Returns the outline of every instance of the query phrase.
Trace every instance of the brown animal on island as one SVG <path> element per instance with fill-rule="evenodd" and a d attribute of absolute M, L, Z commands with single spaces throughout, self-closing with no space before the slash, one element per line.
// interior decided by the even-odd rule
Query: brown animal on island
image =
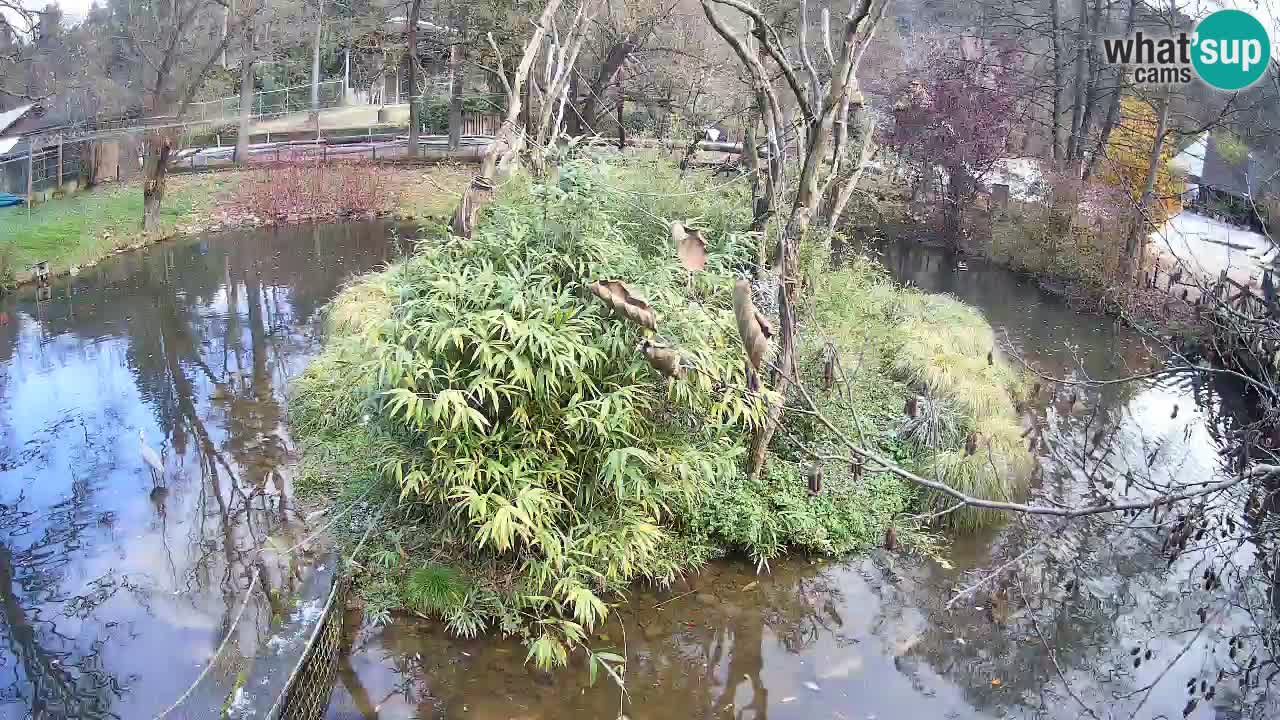
<path fill-rule="evenodd" d="M 823 470 L 820 464 L 815 461 L 809 465 L 807 470 L 808 482 L 808 490 L 810 495 L 815 496 L 821 493 L 823 480 Z"/>
<path fill-rule="evenodd" d="M 668 378 L 683 378 L 687 370 L 679 352 L 671 347 L 656 343 L 646 338 L 639 345 L 637 349 L 646 359 L 651 366 Z"/>
<path fill-rule="evenodd" d="M 752 300 L 750 283 L 743 279 L 735 281 L 734 292 L 734 310 L 741 341 L 747 355 L 747 383 L 750 390 L 759 390 L 758 372 L 761 368 L 768 346 L 769 339 L 773 334 L 773 329 L 767 318 L 757 310 Z"/>

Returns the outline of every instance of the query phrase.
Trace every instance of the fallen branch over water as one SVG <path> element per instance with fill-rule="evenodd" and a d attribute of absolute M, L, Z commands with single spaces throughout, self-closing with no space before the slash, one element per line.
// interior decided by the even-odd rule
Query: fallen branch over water
<path fill-rule="evenodd" d="M 971 496 L 941 482 L 925 478 L 912 472 L 875 452 L 860 446 L 833 424 L 831 420 L 818 410 L 814 399 L 797 377 L 792 376 L 792 383 L 805 399 L 808 409 L 791 407 L 786 409 L 814 417 L 857 457 L 875 462 L 886 471 L 915 484 L 947 495 L 964 504 L 972 507 L 1025 514 L 1077 518 L 1100 514 L 1168 507 L 1174 503 L 1209 495 L 1228 489 L 1248 479 L 1269 479 L 1280 477 L 1280 465 L 1256 464 L 1249 471 L 1218 482 L 1204 484 L 1200 489 L 1162 495 L 1145 500 L 1121 503 L 1109 502 L 1101 504 L 1081 506 L 1067 506 L 1005 502 Z M 846 462 L 854 462 L 852 456 L 834 456 Z"/>

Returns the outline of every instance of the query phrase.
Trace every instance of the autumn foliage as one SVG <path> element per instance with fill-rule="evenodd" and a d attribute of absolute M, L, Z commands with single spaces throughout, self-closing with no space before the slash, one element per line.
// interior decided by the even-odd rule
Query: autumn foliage
<path fill-rule="evenodd" d="M 1098 172 L 1098 180 L 1120 192 L 1135 204 L 1140 201 L 1146 181 L 1152 148 L 1154 144 L 1157 122 L 1154 109 L 1136 97 L 1124 97 L 1121 102 L 1120 121 L 1110 135 L 1107 143 L 1106 156 Z M 1171 165 L 1176 149 L 1167 139 L 1162 148 L 1154 189 L 1155 206 L 1166 216 L 1180 209 L 1180 196 L 1184 189 L 1183 179 Z M 1164 217 L 1152 218 L 1162 223 Z"/>
<path fill-rule="evenodd" d="M 391 181 L 375 164 L 363 161 L 341 161 L 318 166 L 304 163 L 284 163 L 248 172 L 236 190 L 235 203 L 241 212 L 248 213 L 268 222 L 294 222 L 302 220 L 379 214 L 390 209 L 393 199 Z"/>
<path fill-rule="evenodd" d="M 927 180 L 939 173 L 945 180 L 943 207 L 943 231 L 956 242 L 961 232 L 960 223 L 964 208 L 971 204 L 980 181 L 1001 160 L 1009 156 L 1011 136 L 1021 109 L 1019 80 L 1015 71 L 1020 57 L 1018 51 L 1012 48 L 992 47 L 992 58 L 985 58 L 972 49 L 966 54 L 964 45 L 956 47 L 939 47 L 931 54 L 923 77 L 911 80 L 900 92 L 895 111 L 895 125 L 887 140 L 908 163 L 916 166 L 920 178 Z"/>

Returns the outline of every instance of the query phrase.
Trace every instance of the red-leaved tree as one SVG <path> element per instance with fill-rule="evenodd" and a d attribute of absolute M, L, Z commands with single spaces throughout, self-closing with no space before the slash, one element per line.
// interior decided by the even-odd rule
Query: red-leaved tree
<path fill-rule="evenodd" d="M 1010 156 L 1010 139 L 1020 113 L 1020 89 L 1015 68 L 1020 64 L 1017 49 L 996 45 L 974 49 L 976 43 L 963 43 L 937 47 L 930 53 L 922 76 L 911 80 L 903 85 L 895 110 L 896 122 L 887 139 L 905 161 L 916 166 L 924 183 L 939 177 L 943 185 L 942 228 L 947 240 L 958 248 L 963 236 L 962 219 L 964 209 L 972 203 L 980 183 L 999 161 Z"/>

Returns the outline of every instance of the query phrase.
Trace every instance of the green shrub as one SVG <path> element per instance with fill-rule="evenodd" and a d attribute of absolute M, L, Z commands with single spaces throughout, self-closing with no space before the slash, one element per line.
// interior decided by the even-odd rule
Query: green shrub
<path fill-rule="evenodd" d="M 713 274 L 687 295 L 687 273 L 674 262 L 674 250 L 660 242 L 636 248 L 627 238 L 664 232 L 651 221 L 642 229 L 630 226 L 631 211 L 600 199 L 609 195 L 610 169 L 583 164 L 566 167 L 557 181 L 513 192 L 494 207 L 471 240 L 428 243 L 409 261 L 345 292 L 330 315 L 338 341 L 301 379 L 294 401 L 295 422 L 302 431 L 334 432 L 364 422 L 371 441 L 383 443 L 379 470 L 397 486 L 406 518 L 461 546 L 455 559 L 479 569 L 489 560 L 501 560 L 503 574 L 519 573 L 513 587 L 482 579 L 475 597 L 492 607 L 478 617 L 497 617 L 513 609 L 532 625 L 528 636 L 538 661 L 554 660 L 605 616 L 604 592 L 621 590 L 635 580 L 668 581 L 689 565 L 680 555 L 663 550 L 673 530 L 695 512 L 707 491 L 734 478 L 746 438 L 763 413 L 763 401 L 746 393 L 731 304 L 731 277 Z M 614 316 L 585 290 L 590 280 L 620 278 L 648 299 L 658 314 L 661 338 L 680 349 L 692 371 L 680 379 L 665 379 L 635 350 L 645 331 Z M 711 243 L 711 268 L 731 265 L 723 244 Z"/>
<path fill-rule="evenodd" d="M 836 439 L 810 415 L 794 415 L 777 435 L 767 472 L 753 480 L 742 473 L 749 436 L 764 418 L 764 398 L 747 392 L 731 297 L 734 274 L 753 262 L 744 186 L 701 174 L 681 175 L 669 164 L 567 162 L 545 181 L 516 180 L 484 211 L 472 240 L 438 237 L 419 243 L 417 255 L 345 288 L 329 311 L 329 346 L 294 385 L 289 418 L 304 444 L 300 489 L 366 508 L 394 500 L 372 541 L 361 592 L 371 617 L 382 623 L 403 607 L 441 618 L 455 634 L 472 635 L 488 627 L 524 637 L 531 660 L 542 666 L 563 664 L 608 613 L 607 602 L 638 580 L 662 584 L 730 549 L 744 551 L 762 563 L 787 552 L 842 553 L 871 546 L 923 500 L 913 487 L 888 472 L 863 473 L 826 462 L 824 492 L 811 497 L 804 476 L 814 456 L 845 452 Z M 851 383 L 818 393 L 817 402 L 840 430 L 915 468 L 928 458 L 899 437 L 897 428 L 910 380 L 893 375 L 892 354 L 879 348 L 904 346 L 894 328 L 908 320 L 932 332 L 922 316 L 979 318 L 956 303 L 903 292 L 867 262 L 833 275 L 813 274 L 821 332 L 806 331 L 799 357 L 802 374 L 820 379 L 823 333 L 835 334 Z M 658 318 L 656 336 L 614 315 L 586 290 L 590 281 L 618 279 L 649 301 Z M 707 269 L 692 276 L 678 264 L 666 224 L 676 218 L 706 229 Z M 642 339 L 663 341 L 681 352 L 688 373 L 669 379 L 650 367 L 636 349 Z M 930 550 L 931 539 L 907 522 L 897 536 L 909 548 Z M 973 380 L 1013 381 L 992 370 Z"/>
<path fill-rule="evenodd" d="M 449 98 L 433 98 L 423 97 L 420 101 L 419 115 L 422 131 L 428 134 L 448 134 L 450 102 Z M 503 106 L 504 98 L 500 95 L 492 96 L 470 96 L 463 99 L 462 108 L 464 113 L 502 114 L 506 111 Z"/>

